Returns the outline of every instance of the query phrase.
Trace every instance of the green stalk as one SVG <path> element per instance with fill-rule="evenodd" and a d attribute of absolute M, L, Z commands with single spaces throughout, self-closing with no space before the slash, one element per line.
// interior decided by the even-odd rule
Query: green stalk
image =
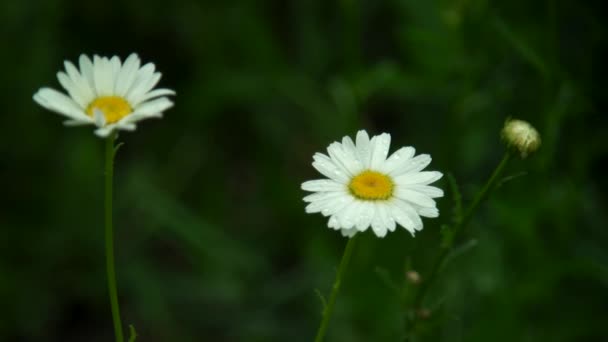
<path fill-rule="evenodd" d="M 113 221 L 112 217 L 113 213 L 113 168 L 115 152 L 114 141 L 116 137 L 116 133 L 112 133 L 106 140 L 105 153 L 105 240 L 106 268 L 110 301 L 116 342 L 124 342 L 124 337 L 121 321 L 116 281 L 113 233 Z"/>
<path fill-rule="evenodd" d="M 502 159 L 495 169 L 490 177 L 481 190 L 478 192 L 473 201 L 466 211 L 463 217 L 456 225 L 453 229 L 453 234 L 446 245 L 442 246 L 441 252 L 435 261 L 428 276 L 419 289 L 414 300 L 414 309 L 419 309 L 425 297 L 436 278 L 442 266 L 450 254 L 452 247 L 457 235 L 465 229 L 482 201 L 486 199 L 492 191 L 504 169 L 511 157 L 511 152 L 507 151 Z M 418 320 L 414 318 L 409 330 L 413 331 Z"/>
<path fill-rule="evenodd" d="M 324 307 L 322 320 L 318 329 L 315 342 L 322 342 L 325 336 L 336 299 L 341 285 L 342 279 L 347 268 L 358 236 L 358 234 L 349 239 L 345 248 L 335 279 L 329 301 L 325 307 Z"/>

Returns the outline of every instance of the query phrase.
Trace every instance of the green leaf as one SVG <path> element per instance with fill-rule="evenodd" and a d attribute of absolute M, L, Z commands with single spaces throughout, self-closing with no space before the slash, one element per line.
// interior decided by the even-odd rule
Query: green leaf
<path fill-rule="evenodd" d="M 130 336 L 128 342 L 134 342 L 136 340 L 137 334 L 135 329 L 133 325 L 129 325 L 129 332 Z"/>
<path fill-rule="evenodd" d="M 442 248 L 446 248 L 450 247 L 454 238 L 454 232 L 453 228 L 448 225 L 444 224 L 442 224 L 440 229 L 440 233 L 442 237 L 441 242 L 441 246 Z"/>
<path fill-rule="evenodd" d="M 374 271 L 387 287 L 393 291 L 401 300 L 403 296 L 403 294 L 400 288 L 392 278 L 389 273 L 386 269 L 380 267 L 376 267 Z"/>
<path fill-rule="evenodd" d="M 454 226 L 458 225 L 461 222 L 463 214 L 462 201 L 462 196 L 457 182 L 453 174 L 449 173 L 448 172 L 447 177 L 448 181 L 454 202 L 453 215 L 453 220 Z"/>
<path fill-rule="evenodd" d="M 119 142 L 121 143 L 116 144 L 114 147 L 113 155 L 115 156 L 119 150 L 124 144 L 124 142 Z"/>
<path fill-rule="evenodd" d="M 512 175 L 506 176 L 499 181 L 496 186 L 496 188 L 499 188 L 504 185 L 504 184 L 513 180 L 527 175 L 528 173 L 524 171 L 517 173 Z"/>
<path fill-rule="evenodd" d="M 476 246 L 477 246 L 478 242 L 476 239 L 472 239 L 454 248 L 449 254 L 444 261 L 442 267 L 450 262 L 454 259 L 462 255 L 470 250 Z"/>
<path fill-rule="evenodd" d="M 323 313 L 326 309 L 327 305 L 327 301 L 326 299 L 319 289 L 316 289 L 314 290 L 316 294 L 320 300 L 322 304 L 322 311 Z"/>

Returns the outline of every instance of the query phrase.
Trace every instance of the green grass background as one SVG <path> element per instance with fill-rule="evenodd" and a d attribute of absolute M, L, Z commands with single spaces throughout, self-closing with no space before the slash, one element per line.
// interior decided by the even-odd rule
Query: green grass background
<path fill-rule="evenodd" d="M 60 87 L 55 77 L 66 59 L 76 61 L 80 53 L 125 56 L 134 51 L 163 72 L 161 86 L 176 89 L 175 105 L 162 119 L 143 122 L 135 133 L 122 133 L 116 168 L 115 204 L 116 254 L 123 320 L 136 326 L 142 341 L 311 341 L 320 319 L 321 304 L 313 290 L 328 292 L 346 240 L 327 228 L 323 216 L 305 214 L 300 183 L 319 176 L 310 164 L 314 152 L 359 129 L 392 133 L 393 149 L 407 144 L 434 157 L 430 168 L 455 175 L 466 201 L 471 199 L 504 153 L 498 132 L 509 115 L 531 121 L 542 135 L 543 144 L 537 155 L 509 164 L 507 175 L 522 175 L 503 185 L 477 214 L 463 243 L 472 238 L 478 243 L 448 265 L 424 304 L 432 310 L 418 341 L 608 341 L 608 260 L 606 72 L 607 29 L 601 1 L 363 0 L 117 1 L 4 1 L 0 2 L 2 136 L 0 142 L 0 341 L 111 341 L 113 335 L 106 286 L 103 250 L 103 142 L 88 128 L 63 128 L 60 117 L 37 106 L 30 98 L 40 86 Z M 424 275 L 439 247 L 441 224 L 450 222 L 453 203 L 445 178 L 436 184 L 446 190 L 446 197 L 439 200 L 440 218 L 425 220 L 425 229 L 413 239 L 404 229 L 380 239 L 368 233 L 359 241 L 330 325 L 327 341 L 397 341 L 403 333 L 403 307 L 375 270 L 383 270 L 398 284 L 403 284 L 406 260 Z"/>

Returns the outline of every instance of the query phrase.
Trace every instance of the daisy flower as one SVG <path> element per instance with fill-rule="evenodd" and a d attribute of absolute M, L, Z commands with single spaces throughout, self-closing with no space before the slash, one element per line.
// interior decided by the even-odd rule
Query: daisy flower
<path fill-rule="evenodd" d="M 366 231 L 370 226 L 377 237 L 384 237 L 388 231 L 395 231 L 397 223 L 413 234 L 423 228 L 422 217 L 438 217 L 439 213 L 433 198 L 443 197 L 443 190 L 429 185 L 442 177 L 442 173 L 435 171 L 422 171 L 431 161 L 429 154 L 422 154 L 414 157 L 416 150 L 412 147 L 403 147 L 388 157 L 391 137 L 386 133 L 370 138 L 366 131 L 362 130 L 357 133 L 355 144 L 348 135 L 342 139 L 342 143 L 334 141 L 327 149 L 328 155 L 316 153 L 312 164 L 326 179 L 306 181 L 302 185 L 302 189 L 315 193 L 304 197 L 304 201 L 309 203 L 306 208 L 307 213 L 320 213 L 329 217 L 328 226 L 341 232 L 345 236 L 352 237 L 358 232 Z"/>
<path fill-rule="evenodd" d="M 155 71 L 155 64 L 149 63 L 142 66 L 139 57 L 134 52 L 122 64 L 119 57 L 115 56 L 111 58 L 94 56 L 92 60 L 84 54 L 79 57 L 79 70 L 69 61 L 64 62 L 66 72 L 60 71 L 57 75 L 60 84 L 70 96 L 50 88 L 42 88 L 32 97 L 36 102 L 45 108 L 70 118 L 63 123 L 68 126 L 91 125 L 98 126 L 94 133 L 101 137 L 106 137 L 116 130 L 135 130 L 137 121 L 149 118 L 161 118 L 163 112 L 174 104 L 165 96 L 176 94 L 172 89 L 153 89 L 161 78 L 161 73 Z"/>

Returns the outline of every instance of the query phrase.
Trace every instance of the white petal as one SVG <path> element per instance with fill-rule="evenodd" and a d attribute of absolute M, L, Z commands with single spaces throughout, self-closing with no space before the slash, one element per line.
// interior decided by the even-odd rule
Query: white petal
<path fill-rule="evenodd" d="M 151 99 L 162 96 L 171 95 L 175 95 L 175 91 L 174 91 L 170 89 L 160 88 L 162 89 L 156 89 L 151 91 L 147 93 L 136 102 L 133 102 L 131 106 L 136 107 L 138 106 L 142 103 Z"/>
<path fill-rule="evenodd" d="M 88 103 L 84 98 L 79 88 L 66 73 L 62 72 L 58 72 L 57 75 L 59 82 L 62 86 L 68 93 L 73 100 L 82 108 L 85 109 Z"/>
<path fill-rule="evenodd" d="M 383 237 L 387 234 L 387 227 L 384 223 L 380 210 L 380 206 L 378 203 L 374 203 L 374 216 L 371 222 L 371 225 L 373 230 L 376 235 L 377 236 L 382 238 Z"/>
<path fill-rule="evenodd" d="M 399 198 L 423 207 L 436 207 L 436 202 L 428 196 L 419 192 L 402 187 L 398 186 L 395 190 L 395 196 Z"/>
<path fill-rule="evenodd" d="M 341 232 L 344 237 L 347 237 L 352 238 L 358 231 L 354 228 L 350 228 L 352 229 L 342 229 Z"/>
<path fill-rule="evenodd" d="M 391 203 L 407 216 L 409 220 L 413 223 L 413 228 L 416 230 L 422 230 L 423 226 L 422 220 L 412 205 L 402 200 L 395 198 Z"/>
<path fill-rule="evenodd" d="M 404 174 L 393 179 L 399 185 L 411 185 L 415 184 L 426 185 L 434 182 L 442 177 L 444 175 L 440 172 L 436 171 L 425 171 L 421 172 L 414 173 Z"/>
<path fill-rule="evenodd" d="M 81 120 L 67 120 L 63 122 L 64 125 L 70 127 L 81 126 L 94 124 L 89 120 L 85 121 Z"/>
<path fill-rule="evenodd" d="M 413 236 L 415 232 L 414 224 L 412 220 L 397 206 L 395 204 L 391 204 L 389 208 L 391 217 L 400 225 L 410 232 Z"/>
<path fill-rule="evenodd" d="M 346 136 L 342 140 L 342 149 L 348 158 L 355 161 L 354 164 L 355 166 L 352 171 L 355 173 L 360 173 L 363 169 L 363 163 L 359 160 L 358 155 L 357 149 L 354 143 L 350 137 Z"/>
<path fill-rule="evenodd" d="M 128 131 L 135 131 L 136 129 L 136 125 L 133 123 L 125 123 L 117 122 L 117 129 Z"/>
<path fill-rule="evenodd" d="M 136 72 L 135 80 L 133 82 L 131 86 L 127 91 L 125 96 L 130 103 L 134 103 L 130 99 L 142 97 L 146 92 L 144 90 L 147 86 L 153 79 L 155 69 L 155 65 L 152 63 L 147 63 Z"/>
<path fill-rule="evenodd" d="M 357 214 L 357 221 L 356 226 L 357 230 L 362 231 L 362 232 L 368 229 L 374 217 L 374 206 L 373 202 L 362 202 L 360 209 Z"/>
<path fill-rule="evenodd" d="M 356 140 L 356 144 L 357 152 L 359 159 L 361 163 L 364 168 L 370 168 L 370 153 L 371 155 L 370 146 L 370 142 L 369 137 L 366 131 L 361 130 L 357 133 Z"/>
<path fill-rule="evenodd" d="M 439 216 L 439 212 L 437 208 L 418 208 L 417 211 L 420 216 L 422 216 L 430 218 L 435 218 Z"/>
<path fill-rule="evenodd" d="M 341 144 L 337 142 L 333 142 L 327 149 L 329 155 L 332 160 L 336 165 L 340 165 L 350 176 L 354 176 L 362 171 L 362 167 L 358 159 L 354 158 L 346 152 L 344 150 Z"/>
<path fill-rule="evenodd" d="M 109 96 L 113 95 L 113 81 L 112 68 L 109 60 L 105 57 L 102 58 L 96 55 L 95 54 L 93 62 L 93 77 L 96 91 L 98 96 Z"/>
<path fill-rule="evenodd" d="M 93 118 L 96 126 L 100 127 L 104 127 L 106 123 L 106 119 L 104 113 L 100 110 L 96 108 L 94 108 L 93 111 Z"/>
<path fill-rule="evenodd" d="M 336 198 L 344 196 L 350 196 L 344 191 L 338 191 L 334 192 L 318 192 L 308 195 L 303 198 L 303 201 L 307 202 L 324 201 L 328 199 Z"/>
<path fill-rule="evenodd" d="M 325 210 L 330 210 L 330 209 L 343 204 L 347 204 L 352 201 L 349 200 L 349 196 L 339 193 L 321 193 L 329 196 L 322 198 L 317 199 L 308 204 L 305 209 L 306 213 L 312 213 L 321 212 Z"/>
<path fill-rule="evenodd" d="M 390 210 L 390 205 L 386 203 L 378 203 L 376 204 L 377 210 L 377 215 L 379 215 L 380 216 L 384 226 L 391 232 L 395 231 L 396 227 L 396 225 L 395 221 L 392 216 Z"/>
<path fill-rule="evenodd" d="M 308 204 L 305 208 L 305 212 L 308 213 L 315 213 L 319 212 L 326 207 L 326 202 L 320 201 L 316 201 L 318 202 L 313 202 Z"/>
<path fill-rule="evenodd" d="M 328 221 L 328 227 L 334 229 L 340 229 L 340 225 L 338 220 L 335 215 L 334 215 L 330 217 Z"/>
<path fill-rule="evenodd" d="M 147 93 L 155 87 L 160 80 L 162 74 L 158 73 L 154 73 L 151 77 L 142 82 L 139 87 L 128 94 L 128 100 L 132 103 L 138 103 L 142 102 Z"/>
<path fill-rule="evenodd" d="M 140 61 L 138 55 L 132 52 L 125 61 L 117 77 L 115 87 L 115 92 L 117 96 L 125 97 L 127 91 L 131 88 L 136 77 L 140 66 Z"/>
<path fill-rule="evenodd" d="M 98 136 L 104 138 L 110 135 L 116 128 L 116 124 L 111 124 L 104 127 L 98 128 L 94 133 Z"/>
<path fill-rule="evenodd" d="M 420 185 L 417 184 L 413 185 L 408 185 L 407 188 L 416 191 L 420 192 L 432 198 L 436 198 L 445 196 L 444 195 L 444 193 L 442 189 L 433 186 L 425 185 Z"/>
<path fill-rule="evenodd" d="M 345 153 L 351 157 L 355 159 L 359 158 L 358 157 L 357 153 L 357 149 L 354 143 L 350 137 L 346 136 L 342 138 L 342 146 Z"/>
<path fill-rule="evenodd" d="M 69 61 L 64 61 L 63 64 L 65 66 L 65 70 L 72 81 L 72 82 L 78 89 L 82 98 L 83 104 L 84 102 L 83 109 L 95 98 L 93 91 L 89 82 L 84 75 L 81 75 L 74 65 Z"/>
<path fill-rule="evenodd" d="M 89 86 L 93 96 L 91 98 L 97 97 L 98 96 L 94 80 L 93 71 L 94 67 L 91 61 L 86 55 L 82 54 L 79 58 L 79 63 L 80 69 L 82 76 Z"/>
<path fill-rule="evenodd" d="M 347 190 L 344 184 L 336 182 L 332 180 L 328 179 L 321 179 L 319 180 L 315 180 L 307 181 L 302 184 L 301 188 L 306 191 L 338 191 Z"/>
<path fill-rule="evenodd" d="M 346 196 L 343 198 L 341 198 L 330 201 L 327 201 L 323 208 L 321 210 L 322 215 L 327 216 L 333 215 L 343 210 L 346 206 L 355 201 L 355 199 L 351 196 Z"/>
<path fill-rule="evenodd" d="M 349 229 L 354 227 L 356 223 L 355 218 L 360 207 L 361 202 L 357 201 L 353 201 L 337 214 L 341 227 L 345 229 Z"/>
<path fill-rule="evenodd" d="M 375 170 L 379 170 L 386 160 L 389 150 L 390 146 L 391 138 L 390 134 L 385 133 L 374 137 L 375 142 L 372 145 L 371 156 L 370 169 Z"/>
<path fill-rule="evenodd" d="M 93 100 L 95 96 L 90 84 L 84 75 L 81 74 L 72 63 L 68 61 L 64 61 L 64 64 L 67 74 L 73 83 L 78 89 L 82 97 L 83 103 L 84 103 L 83 108 L 84 108 Z"/>
<path fill-rule="evenodd" d="M 150 117 L 159 117 L 163 111 L 173 106 L 173 102 L 171 102 L 167 97 L 162 97 L 141 104 L 134 109 L 133 116 L 138 119 Z"/>
<path fill-rule="evenodd" d="M 401 165 L 401 167 L 394 169 L 392 172 L 393 175 L 397 176 L 402 174 L 419 172 L 429 165 L 431 161 L 430 155 L 426 154 L 421 154 L 409 160 Z"/>
<path fill-rule="evenodd" d="M 339 167 L 328 157 L 322 154 L 318 153 L 313 156 L 315 161 L 312 164 L 315 169 L 325 176 L 336 181 L 346 184 L 349 179 L 341 167 Z"/>
<path fill-rule="evenodd" d="M 42 106 L 57 113 L 62 114 L 75 120 L 82 121 L 92 121 L 82 110 L 78 104 L 74 100 L 62 93 L 50 88 L 41 88 L 38 92 L 34 94 L 33 99 Z"/>
<path fill-rule="evenodd" d="M 121 62 L 119 57 L 117 56 L 113 56 L 110 60 L 111 79 L 112 89 L 112 94 L 116 96 L 116 90 L 117 80 L 121 70 Z"/>
<path fill-rule="evenodd" d="M 401 148 L 392 154 L 381 167 L 378 171 L 389 174 L 394 175 L 394 171 L 399 169 L 405 164 L 414 156 L 415 152 L 414 148 L 409 146 Z"/>

